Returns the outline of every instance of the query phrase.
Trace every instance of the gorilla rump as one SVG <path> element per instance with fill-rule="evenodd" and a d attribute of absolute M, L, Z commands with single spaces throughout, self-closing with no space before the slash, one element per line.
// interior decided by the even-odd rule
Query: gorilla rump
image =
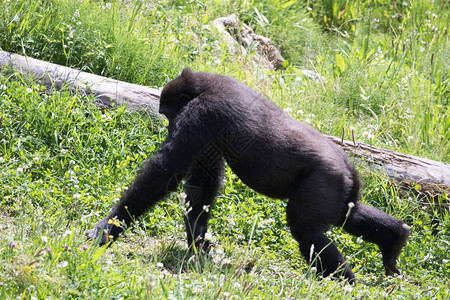
<path fill-rule="evenodd" d="M 300 252 L 310 264 L 315 264 L 319 272 L 325 276 L 340 272 L 351 282 L 355 282 L 355 276 L 340 252 L 324 234 L 330 225 L 341 226 L 351 234 L 378 245 L 381 251 L 386 274 L 399 273 L 396 261 L 410 233 L 409 226 L 377 209 L 358 202 L 360 195 L 360 184 L 356 170 L 342 150 L 322 134 L 306 124 L 290 117 L 279 108 L 244 84 L 228 77 L 184 69 L 182 74 L 168 83 L 162 91 L 159 111 L 169 119 L 168 136 L 159 152 L 144 165 L 131 185 L 107 217 L 87 234 L 93 239 L 103 233 L 100 244 L 108 243 L 108 236 L 115 240 L 123 229 L 113 225 L 110 220 L 115 218 L 129 225 L 132 219 L 141 215 L 170 192 L 175 191 L 181 182 L 185 181 L 186 200 L 190 208 L 185 220 L 188 244 L 206 248 L 209 242 L 205 240 L 209 215 L 204 206 L 212 205 L 223 178 L 225 160 L 240 179 L 255 191 L 274 198 L 289 199 L 287 206 L 287 220 L 293 236 L 299 243 Z"/>

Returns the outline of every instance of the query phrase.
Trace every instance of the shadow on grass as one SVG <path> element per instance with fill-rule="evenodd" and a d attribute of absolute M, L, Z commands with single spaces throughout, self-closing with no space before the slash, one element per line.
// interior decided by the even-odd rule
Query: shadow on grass
<path fill-rule="evenodd" d="M 145 263 L 162 264 L 161 267 L 173 274 L 187 273 L 192 272 L 200 273 L 209 272 L 216 272 L 218 271 L 235 274 L 250 273 L 256 264 L 256 258 L 249 258 L 242 261 L 236 261 L 232 262 L 222 254 L 217 254 L 213 247 L 208 251 L 199 251 L 191 247 L 189 248 L 182 244 L 176 241 L 161 244 L 152 250 L 150 250 L 151 254 L 138 254 L 134 252 L 130 252 L 126 255 L 130 258 L 136 258 L 140 259 Z"/>

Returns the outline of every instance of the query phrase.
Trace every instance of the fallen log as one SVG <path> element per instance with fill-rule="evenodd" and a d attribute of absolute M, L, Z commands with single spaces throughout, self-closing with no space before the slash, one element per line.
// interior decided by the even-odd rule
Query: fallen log
<path fill-rule="evenodd" d="M 104 106 L 111 107 L 113 103 L 121 106 L 126 105 L 129 110 L 146 110 L 151 116 L 160 118 L 158 112 L 160 92 L 159 90 L 108 78 L 79 70 L 8 52 L 0 51 L 0 68 L 8 66 L 24 74 L 30 74 L 48 88 L 67 88 L 74 91 L 82 91 L 88 94 L 92 94 Z"/>
<path fill-rule="evenodd" d="M 111 107 L 113 102 L 119 105 L 127 105 L 127 109 L 137 110 L 144 110 L 154 117 L 161 118 L 157 111 L 160 94 L 159 90 L 115 80 L 73 69 L 7 52 L 0 51 L 0 67 L 10 66 L 25 74 L 32 74 L 46 86 L 59 88 L 68 87 L 73 90 L 81 90 L 96 97 L 103 105 Z M 450 192 L 450 168 L 449 164 L 378 148 L 366 144 L 352 142 L 339 137 L 327 136 L 333 141 L 339 145 L 358 161 L 373 169 L 379 170 L 388 176 L 394 183 L 433 198 L 440 194 L 447 199 Z M 449 206 L 447 201 L 445 205 Z"/>
<path fill-rule="evenodd" d="M 369 145 L 332 136 L 327 136 L 334 142 L 343 148 L 345 152 L 352 156 L 356 164 L 361 163 L 367 166 L 371 169 L 377 170 L 388 176 L 394 183 L 400 186 L 403 190 L 412 191 L 430 199 L 438 200 L 437 197 L 441 195 L 448 198 L 450 191 L 450 164 L 440 162 L 429 159 L 401 153 L 386 149 L 379 148 Z M 450 206 L 447 202 L 446 206 Z"/>

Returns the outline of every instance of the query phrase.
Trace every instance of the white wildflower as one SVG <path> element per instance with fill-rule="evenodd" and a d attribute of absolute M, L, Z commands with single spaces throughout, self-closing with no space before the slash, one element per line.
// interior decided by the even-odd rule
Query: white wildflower
<path fill-rule="evenodd" d="M 346 214 L 346 218 L 348 218 L 350 214 L 352 209 L 355 205 L 353 202 L 349 202 L 348 205 L 348 210 Z"/>
<path fill-rule="evenodd" d="M 266 219 L 260 222 L 259 225 L 261 227 L 267 226 L 268 225 L 274 222 L 275 222 L 275 220 L 271 218 L 267 219 Z"/>
<path fill-rule="evenodd" d="M 311 79 L 315 82 L 323 81 L 326 79 L 323 76 L 313 71 L 309 70 L 301 70 L 302 74 L 307 77 Z"/>
<path fill-rule="evenodd" d="M 46 243 L 48 243 L 48 237 L 44 236 L 41 236 L 41 242 L 45 244 Z"/>
<path fill-rule="evenodd" d="M 185 214 L 187 215 L 188 214 L 192 211 L 192 207 L 187 207 L 185 210 Z"/>
<path fill-rule="evenodd" d="M 67 261 L 64 261 L 60 262 L 57 266 L 57 267 L 62 268 L 64 268 L 68 266 L 68 262 Z"/>
<path fill-rule="evenodd" d="M 371 97 L 369 96 L 371 95 L 367 96 L 363 94 L 360 94 L 361 99 L 364 99 L 362 100 L 366 101 Z"/>
<path fill-rule="evenodd" d="M 102 115 L 101 117 L 101 121 L 104 122 L 113 120 L 111 119 L 113 118 L 109 115 Z"/>
<path fill-rule="evenodd" d="M 288 107 L 283 110 L 287 113 L 290 114 L 293 112 L 291 107 Z"/>
<path fill-rule="evenodd" d="M 223 257 L 225 254 L 224 250 L 220 248 L 214 248 L 214 253 L 215 255 L 213 256 L 218 257 Z"/>
<path fill-rule="evenodd" d="M 180 197 L 183 203 L 186 203 L 187 194 L 183 192 L 181 192 L 180 195 Z"/>
<path fill-rule="evenodd" d="M 20 18 L 19 18 L 18 14 L 16 14 L 13 19 L 11 23 L 14 22 L 18 22 L 16 23 L 20 22 Z"/>
<path fill-rule="evenodd" d="M 193 287 L 192 292 L 195 294 L 200 294 L 202 291 L 202 287 L 201 287 L 197 285 Z"/>

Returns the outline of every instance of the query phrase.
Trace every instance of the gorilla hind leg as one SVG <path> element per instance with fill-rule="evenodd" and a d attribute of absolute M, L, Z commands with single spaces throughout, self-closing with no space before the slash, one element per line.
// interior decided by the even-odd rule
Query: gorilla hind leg
<path fill-rule="evenodd" d="M 365 240 L 377 244 L 382 252 L 384 268 L 385 266 L 386 275 L 400 274 L 400 272 L 396 266 L 397 259 L 410 234 L 410 229 L 407 225 L 382 211 L 359 202 L 352 209 L 352 210 L 348 218 L 343 225 L 344 230 L 355 236 L 361 236 Z"/>
<path fill-rule="evenodd" d="M 301 207 L 291 199 L 288 204 L 287 209 L 287 220 L 293 236 L 299 244 L 299 248 L 301 253 L 308 263 L 317 267 L 317 272 L 325 277 L 332 275 L 342 275 L 352 284 L 356 283 L 354 274 L 342 255 L 333 243 L 325 236 L 324 232 L 328 227 L 327 223 L 322 223 L 320 216 L 315 220 L 310 217 L 316 213 L 313 209 L 309 210 L 304 206 Z"/>
<path fill-rule="evenodd" d="M 317 267 L 318 273 L 325 277 L 336 274 L 337 275 L 342 274 L 351 284 L 355 284 L 355 276 L 342 255 L 333 243 L 321 232 L 316 232 L 309 237 L 295 238 L 298 239 L 300 251 L 310 265 L 313 265 Z"/>

